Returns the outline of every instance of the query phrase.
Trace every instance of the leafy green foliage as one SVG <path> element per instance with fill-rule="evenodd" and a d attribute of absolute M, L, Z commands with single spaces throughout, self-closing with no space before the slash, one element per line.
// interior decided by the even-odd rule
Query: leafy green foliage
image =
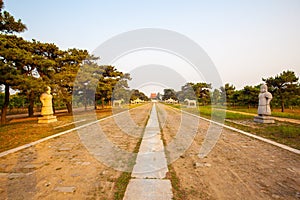
<path fill-rule="evenodd" d="M 164 89 L 164 93 L 162 99 L 162 100 L 166 100 L 172 98 L 173 100 L 177 100 L 177 98 L 176 93 L 174 89 Z"/>
<path fill-rule="evenodd" d="M 135 89 L 131 91 L 130 100 L 135 100 L 139 98 L 140 99 L 146 101 L 150 100 L 149 99 L 144 93 L 139 91 L 140 90 Z"/>
<path fill-rule="evenodd" d="M 274 77 L 264 78 L 261 80 L 265 81 L 268 86 L 271 93 L 273 93 L 280 103 L 282 112 L 284 112 L 285 104 L 289 99 L 292 99 L 296 97 L 299 98 L 300 96 L 300 90 L 298 81 L 299 79 L 295 74 L 293 71 L 284 71 L 278 75 Z"/>
<path fill-rule="evenodd" d="M 7 33 L 22 32 L 26 30 L 26 26 L 22 23 L 20 19 L 16 21 L 13 16 L 11 16 L 9 12 L 5 11 L 2 10 L 4 6 L 3 0 L 0 0 L 0 32 Z"/>

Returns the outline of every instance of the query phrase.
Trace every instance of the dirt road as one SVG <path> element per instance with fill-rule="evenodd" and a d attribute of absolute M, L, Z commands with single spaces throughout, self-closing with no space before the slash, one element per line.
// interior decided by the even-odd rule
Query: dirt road
<path fill-rule="evenodd" d="M 187 199 L 191 200 L 208 199 L 291 199 L 300 199 L 300 156 L 282 149 L 225 129 L 223 129 L 222 134 L 215 147 L 208 156 L 202 159 L 198 157 L 200 148 L 209 125 L 207 121 L 199 120 L 199 128 L 192 144 L 176 161 L 171 163 L 171 167 L 179 182 L 179 189 L 174 192 L 176 199 Z M 188 126 L 180 121 L 182 117 L 179 112 L 169 108 L 159 103 L 158 108 L 163 125 L 163 136 L 167 145 L 172 143 L 181 125 L 182 126 Z"/>
<path fill-rule="evenodd" d="M 0 158 L 0 199 L 97 199 L 114 199 L 115 187 L 116 180 L 120 176 L 121 172 L 105 165 L 97 160 L 85 147 L 76 132 L 73 132 L 47 141 L 21 151 Z M 112 118 L 99 122 L 101 128 L 106 135 L 107 139 L 117 147 L 129 152 L 133 152 L 140 138 L 126 134 L 118 126 L 130 128 L 131 134 L 141 135 L 145 126 L 151 105 L 149 104 L 137 108 L 130 111 L 130 117 L 138 125 L 134 127 L 128 127 L 128 118 L 116 121 Z M 86 133 L 90 133 L 96 127 L 90 126 L 84 129 Z M 113 160 L 116 155 L 109 155 Z"/>

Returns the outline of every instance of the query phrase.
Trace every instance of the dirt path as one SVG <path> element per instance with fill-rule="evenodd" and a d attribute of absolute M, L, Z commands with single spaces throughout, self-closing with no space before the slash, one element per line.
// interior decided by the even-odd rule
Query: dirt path
<path fill-rule="evenodd" d="M 176 199 L 187 199 L 191 200 L 208 199 L 300 199 L 300 156 L 298 155 L 237 133 L 229 130 L 223 129 L 222 134 L 215 147 L 208 156 L 202 159 L 198 157 L 200 148 L 209 125 L 206 121 L 200 120 L 198 132 L 189 148 L 174 162 L 171 165 L 179 180 L 179 188 L 181 191 L 174 191 Z M 180 122 L 181 118 L 180 113 L 163 105 L 159 104 L 160 116 L 164 121 L 163 128 L 163 136 L 167 144 L 171 144 L 175 137 L 180 126 L 186 126 Z"/>
<path fill-rule="evenodd" d="M 278 121 L 287 122 L 293 123 L 300 124 L 300 120 L 296 119 L 287 118 L 275 117 L 273 116 L 271 117 Z M 257 116 L 257 114 L 250 113 L 238 111 L 228 110 L 225 111 L 228 112 L 241 114 L 253 116 Z M 222 110 L 224 109 L 220 109 L 218 110 Z"/>
<path fill-rule="evenodd" d="M 18 152 L 0 158 L 0 199 L 102 199 L 114 199 L 115 187 L 116 180 L 120 176 L 121 172 L 115 170 L 109 166 L 106 166 L 100 162 L 85 148 L 76 131 L 71 133 L 55 138 Z M 128 120 L 118 120 L 118 125 L 113 117 L 99 123 L 107 138 L 110 142 L 121 149 L 132 153 L 140 138 L 130 136 L 120 129 L 117 125 L 125 126 Z M 148 104 L 137 108 L 130 111 L 130 116 L 138 126 L 129 128 L 132 134 L 141 135 L 147 120 L 151 104 Z M 86 130 L 88 132 L 94 128 L 89 126 Z M 114 160 L 114 155 L 109 156 Z"/>

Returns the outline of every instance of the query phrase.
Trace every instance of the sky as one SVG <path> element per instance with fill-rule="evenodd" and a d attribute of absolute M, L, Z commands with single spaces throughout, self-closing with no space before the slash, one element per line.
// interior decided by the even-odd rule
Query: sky
<path fill-rule="evenodd" d="M 213 0 L 209 1 L 199 0 L 153 0 L 149 1 L 133 0 L 122 1 L 118 0 L 107 1 L 99 0 L 54 0 L 50 1 L 28 0 L 4 0 L 5 10 L 9 11 L 15 18 L 20 19 L 26 24 L 28 30 L 20 35 L 26 39 L 34 39 L 44 42 L 54 43 L 63 49 L 74 48 L 86 49 L 91 53 L 100 45 L 114 36 L 130 31 L 143 28 L 167 29 L 186 36 L 199 45 L 207 54 L 214 64 L 224 84 L 231 83 L 238 89 L 242 89 L 246 85 L 256 85 L 262 83 L 262 79 L 278 74 L 285 70 L 293 70 L 298 77 L 300 73 L 300 0 L 235 0 L 221 1 Z M 134 60 L 144 58 L 145 62 L 140 64 L 145 66 L 166 64 L 168 62 L 160 62 L 166 55 L 162 53 L 153 57 L 147 51 L 141 56 L 138 52 L 128 56 L 133 58 L 122 58 L 125 62 L 115 61 L 116 67 L 126 71 L 123 65 L 130 65 Z M 186 71 L 192 76 L 183 77 L 187 81 L 197 81 L 192 72 L 185 66 Z M 150 58 L 154 59 L 152 64 Z M 148 94 L 151 88 L 147 90 Z M 172 60 L 171 58 L 164 59 Z"/>

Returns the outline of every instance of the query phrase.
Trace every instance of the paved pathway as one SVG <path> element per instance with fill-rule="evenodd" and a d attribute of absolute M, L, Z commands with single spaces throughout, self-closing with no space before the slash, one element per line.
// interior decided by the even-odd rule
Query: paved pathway
<path fill-rule="evenodd" d="M 132 178 L 128 184 L 127 189 L 125 193 L 124 200 L 137 200 L 135 199 L 144 200 L 171 200 L 173 196 L 172 192 L 172 188 L 170 180 L 165 179 L 166 175 L 168 171 L 167 162 L 165 154 L 159 126 L 155 104 L 154 103 L 145 131 L 136 161 L 132 174 Z"/>

